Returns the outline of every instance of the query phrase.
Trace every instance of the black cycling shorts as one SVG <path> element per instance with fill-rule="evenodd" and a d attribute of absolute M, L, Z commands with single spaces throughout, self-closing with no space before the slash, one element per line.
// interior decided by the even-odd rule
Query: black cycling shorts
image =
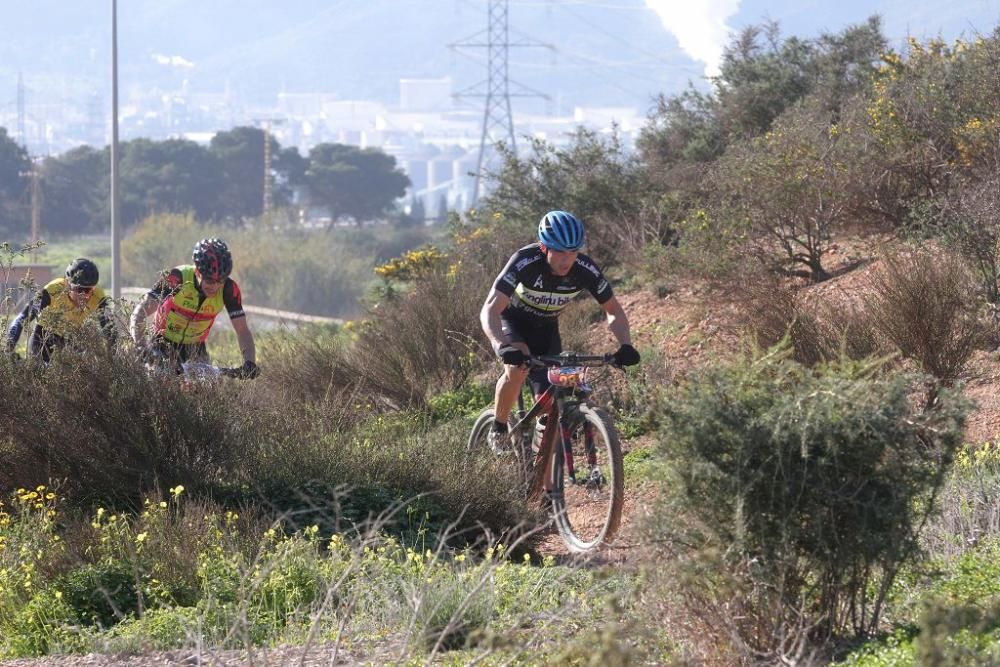
<path fill-rule="evenodd" d="M 512 312 L 508 309 L 501 314 L 502 333 L 513 342 L 521 342 L 526 344 L 531 355 L 553 355 L 558 354 L 562 351 L 562 347 L 558 324 L 558 320 L 554 318 L 540 318 L 527 316 Z M 546 368 L 532 368 L 529 373 L 529 377 L 533 392 L 537 396 L 544 392 L 549 386 Z"/>
<path fill-rule="evenodd" d="M 154 340 L 155 345 L 165 357 L 177 363 L 197 362 L 200 363 L 210 363 L 210 357 L 204 343 L 180 344 L 159 338 Z"/>

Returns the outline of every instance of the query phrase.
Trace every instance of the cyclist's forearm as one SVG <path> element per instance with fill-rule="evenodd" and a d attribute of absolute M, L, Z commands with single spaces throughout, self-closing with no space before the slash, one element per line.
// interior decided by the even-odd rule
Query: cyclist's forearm
<path fill-rule="evenodd" d="M 14 351 L 22 333 L 24 327 L 36 314 L 34 305 L 31 303 L 26 306 L 18 315 L 10 325 L 7 335 L 6 346 L 8 351 Z"/>
<path fill-rule="evenodd" d="M 22 332 L 25 319 L 22 312 L 12 323 L 8 331 L 6 341 L 6 349 L 11 352 L 15 349 Z"/>
<path fill-rule="evenodd" d="M 509 298 L 494 288 L 487 297 L 480 314 L 481 327 L 495 349 L 508 342 L 503 332 L 501 315 L 509 303 Z"/>
<path fill-rule="evenodd" d="M 607 315 L 607 321 L 609 328 L 620 345 L 631 345 L 631 338 L 630 325 L 624 311 L 620 310 L 617 312 L 609 312 Z"/>
<path fill-rule="evenodd" d="M 145 343 L 146 329 L 146 320 L 149 314 L 155 310 L 156 306 L 156 302 L 147 294 L 140 303 L 136 305 L 131 315 L 129 330 L 132 338 L 136 345 L 141 345 Z"/>
<path fill-rule="evenodd" d="M 498 347 L 506 343 L 506 338 L 503 333 L 501 318 L 499 313 L 484 310 L 481 319 L 481 323 L 484 331 L 494 348 Z"/>
<path fill-rule="evenodd" d="M 252 334 L 246 323 L 245 318 L 241 318 L 233 321 L 234 329 L 236 333 L 239 345 L 244 361 L 256 363 L 256 359 L 255 342 Z"/>

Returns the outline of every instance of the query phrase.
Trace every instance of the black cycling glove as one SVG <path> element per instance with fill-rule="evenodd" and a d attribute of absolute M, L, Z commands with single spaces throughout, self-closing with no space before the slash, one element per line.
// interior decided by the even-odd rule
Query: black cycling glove
<path fill-rule="evenodd" d="M 511 345 L 504 345 L 499 348 L 497 352 L 498 357 L 502 359 L 504 364 L 508 365 L 517 366 L 523 365 L 527 360 L 526 355 L 518 348 Z"/>
<path fill-rule="evenodd" d="M 640 361 L 640 353 L 631 345 L 627 344 L 623 344 L 613 355 L 616 363 L 621 366 L 628 366 L 637 365 Z"/>
<path fill-rule="evenodd" d="M 244 362 L 243 366 L 238 369 L 241 377 L 245 379 L 251 379 L 256 378 L 259 374 L 260 370 L 255 362 L 248 360 Z"/>

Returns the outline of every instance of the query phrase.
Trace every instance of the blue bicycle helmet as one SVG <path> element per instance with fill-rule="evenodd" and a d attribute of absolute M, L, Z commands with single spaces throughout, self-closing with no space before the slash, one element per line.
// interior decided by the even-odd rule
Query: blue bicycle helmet
<path fill-rule="evenodd" d="M 547 212 L 539 222 L 538 231 L 538 240 L 547 247 L 554 250 L 569 251 L 577 250 L 584 245 L 584 231 L 582 223 L 572 214 L 561 210 Z"/>

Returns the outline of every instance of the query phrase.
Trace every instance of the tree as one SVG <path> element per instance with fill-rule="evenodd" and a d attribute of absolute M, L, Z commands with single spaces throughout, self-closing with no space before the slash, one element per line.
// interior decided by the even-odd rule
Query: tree
<path fill-rule="evenodd" d="M 257 216 L 262 213 L 264 173 L 264 130 L 255 127 L 243 126 L 229 131 L 219 132 L 211 139 L 209 149 L 221 165 L 224 184 L 219 194 L 219 216 L 238 219 Z M 272 173 L 272 194 L 274 205 L 280 207 L 290 203 L 293 185 L 302 182 L 307 163 L 294 147 L 282 149 L 278 141 L 271 135 L 270 142 Z"/>
<path fill-rule="evenodd" d="M 42 225 L 47 233 L 74 233 L 103 231 L 109 222 L 108 204 L 110 169 L 110 158 L 108 149 L 97 149 L 87 146 L 79 146 L 59 156 L 46 158 L 42 165 L 42 186 L 44 201 L 42 212 Z"/>
<path fill-rule="evenodd" d="M 831 114 L 813 99 L 790 110 L 777 121 L 772 130 L 762 136 L 733 145 L 715 166 L 711 184 L 717 192 L 720 215 L 744 230 L 754 256 L 771 270 L 790 275 L 800 275 L 817 283 L 830 277 L 821 261 L 833 231 L 846 220 L 851 206 L 849 164 L 853 135 L 843 132 L 839 126 L 831 123 Z"/>
<path fill-rule="evenodd" d="M 864 23 L 848 27 L 838 34 L 822 34 L 817 41 L 817 52 L 810 67 L 814 74 L 813 93 L 821 97 L 823 107 L 835 113 L 844 102 L 868 90 L 881 62 L 881 58 L 888 48 L 888 43 L 881 30 L 881 18 L 873 15 Z"/>
<path fill-rule="evenodd" d="M 726 49 L 720 74 L 712 80 L 714 92 L 704 93 L 692 87 L 678 95 L 660 97 L 637 144 L 644 161 L 662 187 L 684 190 L 690 196 L 701 197 L 705 166 L 719 158 L 731 142 L 765 133 L 784 111 L 809 95 L 819 97 L 822 107 L 832 112 L 835 120 L 842 104 L 868 89 L 886 44 L 878 17 L 872 17 L 866 22 L 834 34 L 824 34 L 814 40 L 782 39 L 777 24 L 772 22 L 746 28 Z"/>
<path fill-rule="evenodd" d="M 539 139 L 532 140 L 529 150 L 523 158 L 504 149 L 504 162 L 499 172 L 489 175 L 495 189 L 483 200 L 484 208 L 524 225 L 532 234 L 542 214 L 553 209 L 564 209 L 583 219 L 587 232 L 587 245 L 600 255 L 605 263 L 613 262 L 621 249 L 639 250 L 647 243 L 666 242 L 672 238 L 671 218 L 664 218 L 659 208 L 659 192 L 648 179 L 648 173 L 636 157 L 625 153 L 616 134 L 606 139 L 594 131 L 581 128 L 573 135 L 569 147 L 559 148 Z"/>
<path fill-rule="evenodd" d="M 182 213 L 191 212 L 201 219 L 213 218 L 219 209 L 218 198 L 223 182 L 219 160 L 211 152 L 191 141 L 179 139 L 173 139 L 157 142 L 146 139 L 136 139 L 123 144 L 121 165 L 122 207 L 123 224 L 129 225 L 152 213 Z"/>
<path fill-rule="evenodd" d="M 761 26 L 748 26 L 725 49 L 719 75 L 714 80 L 720 113 L 720 120 L 728 135 L 734 138 L 757 136 L 768 130 L 771 124 L 783 111 L 810 91 L 812 82 L 809 65 L 817 50 L 811 42 L 794 37 L 781 40 L 779 27 L 776 22 L 770 21 Z"/>
<path fill-rule="evenodd" d="M 5 128 L 0 127 L 0 231 L 10 233 L 16 230 L 26 229 L 29 219 L 23 199 L 28 180 L 25 174 L 31 170 L 31 164 L 26 150 L 10 138 Z"/>
<path fill-rule="evenodd" d="M 718 121 L 718 103 L 712 96 L 691 88 L 681 94 L 669 97 L 662 95 L 658 98 L 656 110 L 650 115 L 648 124 L 641 131 L 638 144 L 645 160 L 649 164 L 670 166 L 679 162 L 708 162 L 717 158 L 726 147 L 722 129 Z"/>
<path fill-rule="evenodd" d="M 333 143 L 322 143 L 313 147 L 309 155 L 309 163 L 305 175 L 305 181 L 313 201 L 328 208 L 333 221 L 349 217 L 359 224 L 385 214 L 398 198 L 402 197 L 410 183 L 409 179 L 396 165 L 395 158 L 377 149 L 371 148 L 361 149 L 351 146 Z"/>

